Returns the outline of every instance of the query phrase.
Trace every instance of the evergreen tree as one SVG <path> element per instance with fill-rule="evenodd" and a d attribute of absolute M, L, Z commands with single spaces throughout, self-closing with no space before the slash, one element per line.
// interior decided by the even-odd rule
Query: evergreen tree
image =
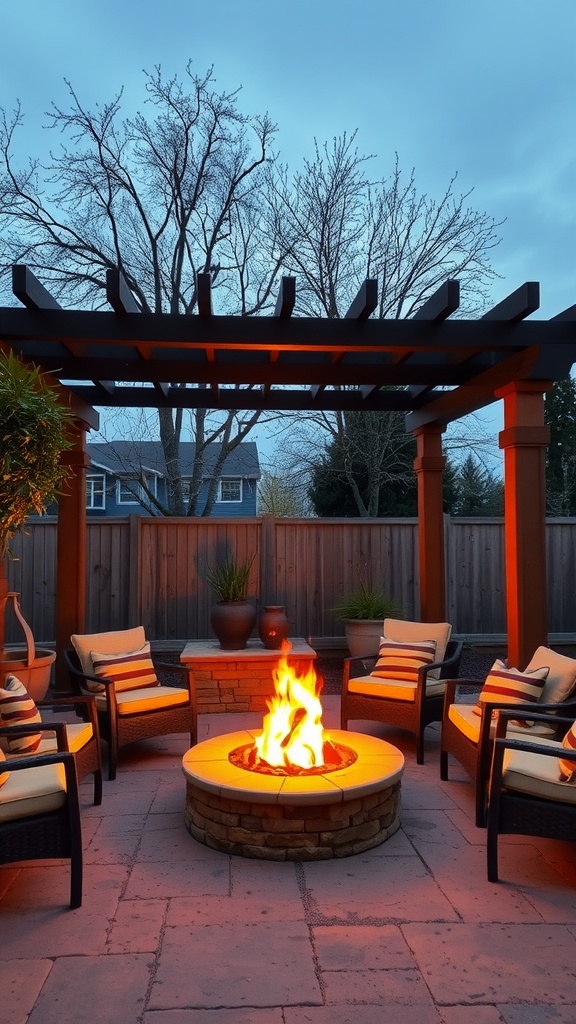
<path fill-rule="evenodd" d="M 503 486 L 502 481 L 497 478 L 481 464 L 479 460 L 470 452 L 456 471 L 455 484 L 455 498 L 453 510 L 453 514 L 459 516 L 503 516 L 504 505 Z"/>
<path fill-rule="evenodd" d="M 547 514 L 553 516 L 576 516 L 576 381 L 571 377 L 555 383 L 552 389 L 545 397 L 545 421 L 549 425 L 551 437 L 546 453 L 546 494 Z"/>

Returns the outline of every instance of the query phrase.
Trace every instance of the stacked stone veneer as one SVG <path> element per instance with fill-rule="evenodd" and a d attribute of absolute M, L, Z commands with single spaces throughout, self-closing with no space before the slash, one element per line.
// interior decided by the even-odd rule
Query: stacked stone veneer
<path fill-rule="evenodd" d="M 187 644 L 181 656 L 181 661 L 187 665 L 193 676 L 195 688 L 198 714 L 212 713 L 262 711 L 267 711 L 267 702 L 274 693 L 273 671 L 279 660 L 280 652 L 266 650 L 259 641 L 250 641 L 246 649 L 238 651 L 223 651 L 216 642 L 200 641 Z M 290 640 L 292 644 L 289 660 L 297 673 L 305 672 L 309 664 L 316 656 L 315 651 L 302 640 Z"/>
<path fill-rule="evenodd" d="M 260 859 L 275 860 L 311 861 L 350 856 L 380 845 L 401 826 L 400 781 L 368 795 L 325 805 L 309 805 L 297 806 L 256 803 L 245 800 L 220 796 L 206 791 L 188 780 L 185 816 L 186 827 L 192 836 L 203 844 L 225 853 Z"/>

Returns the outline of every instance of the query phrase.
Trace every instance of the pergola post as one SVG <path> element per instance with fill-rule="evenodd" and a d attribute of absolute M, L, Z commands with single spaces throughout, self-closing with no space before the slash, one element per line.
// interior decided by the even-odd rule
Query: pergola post
<path fill-rule="evenodd" d="M 442 450 L 442 439 L 443 427 L 427 425 L 413 431 L 417 447 L 417 454 L 414 464 L 418 487 L 418 513 L 420 620 L 429 622 L 445 620 L 445 577 L 443 499 L 443 472 L 446 463 Z"/>
<path fill-rule="evenodd" d="M 71 633 L 85 632 L 86 593 L 86 469 L 90 463 L 86 450 L 86 435 L 87 425 L 77 419 L 72 430 L 73 446 L 61 454 L 61 461 L 72 468 L 72 473 L 65 484 L 58 503 L 56 603 L 56 643 L 57 657 L 55 669 L 56 688 L 62 690 L 70 689 L 64 672 L 62 658 L 62 650 L 69 646 Z"/>
<path fill-rule="evenodd" d="M 549 441 L 550 432 L 544 421 L 544 393 L 551 386 L 549 382 L 535 381 L 515 381 L 494 393 L 504 402 L 504 428 L 499 435 L 499 445 L 504 451 L 506 600 L 507 604 L 508 658 L 510 664 L 524 669 L 538 645 L 548 645 L 547 604 L 545 448 Z"/>

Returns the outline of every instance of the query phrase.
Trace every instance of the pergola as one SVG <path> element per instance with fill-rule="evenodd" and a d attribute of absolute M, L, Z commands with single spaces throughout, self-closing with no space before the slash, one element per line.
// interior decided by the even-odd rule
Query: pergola
<path fill-rule="evenodd" d="M 377 305 L 377 280 L 366 279 L 343 320 L 295 317 L 296 279 L 283 277 L 273 315 L 253 317 L 214 314 L 209 274 L 197 276 L 198 313 L 191 315 L 142 313 L 120 272 L 109 269 L 105 285 L 110 311 L 63 310 L 26 266 L 13 266 L 13 291 L 22 307 L 0 307 L 0 345 L 39 366 L 57 385 L 76 416 L 75 445 L 65 456 L 74 469 L 71 488 L 59 501 L 56 645 L 59 651 L 68 644 L 70 634 L 85 630 L 85 509 L 86 431 L 99 425 L 94 406 L 288 410 L 397 410 L 406 412 L 406 428 L 416 436 L 417 454 L 414 466 L 418 482 L 420 617 L 426 622 L 445 618 L 445 585 L 442 498 L 442 435 L 449 422 L 503 399 L 505 425 L 498 438 L 504 454 L 507 631 L 509 660 L 523 667 L 539 644 L 547 642 L 547 593 L 545 539 L 545 447 L 550 436 L 544 421 L 544 395 L 553 382 L 568 377 L 576 356 L 576 304 L 547 321 L 525 319 L 539 308 L 539 284 L 525 283 L 479 319 L 450 319 L 459 307 L 459 282 L 447 280 L 411 319 L 369 319 Z"/>

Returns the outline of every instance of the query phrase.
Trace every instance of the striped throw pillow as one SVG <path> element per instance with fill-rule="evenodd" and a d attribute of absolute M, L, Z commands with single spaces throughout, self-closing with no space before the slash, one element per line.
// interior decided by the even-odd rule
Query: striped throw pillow
<path fill-rule="evenodd" d="M 5 783 L 6 783 L 10 775 L 9 771 L 0 771 L 0 787 Z M 4 752 L 0 749 L 0 768 L 1 770 L 2 764 L 6 762 L 6 758 Z"/>
<path fill-rule="evenodd" d="M 0 719 L 3 727 L 41 723 L 41 717 L 33 699 L 19 679 L 10 674 L 5 681 L 4 687 L 0 689 Z M 13 740 L 9 737 L 3 737 L 6 743 L 5 750 L 10 753 L 23 755 L 33 753 L 39 748 L 42 737 L 42 733 L 15 736 Z"/>
<path fill-rule="evenodd" d="M 146 644 L 136 651 L 112 654 L 91 652 L 94 671 L 94 675 L 106 677 L 112 679 L 118 692 L 159 685 L 150 655 L 150 643 Z"/>
<path fill-rule="evenodd" d="M 576 783 L 576 761 L 564 760 L 559 757 L 560 781 L 568 782 L 574 784 Z M 576 721 L 567 732 L 562 741 L 562 747 L 572 751 L 576 749 Z"/>
<path fill-rule="evenodd" d="M 381 678 L 417 682 L 418 678 L 418 668 L 434 663 L 436 648 L 436 641 L 426 640 L 415 642 L 405 642 L 395 641 L 382 637 L 380 641 L 378 659 L 370 675 Z"/>
<path fill-rule="evenodd" d="M 529 671 L 522 672 L 516 668 L 508 668 L 501 659 L 497 659 L 491 669 L 480 692 L 478 703 L 474 708 L 475 714 L 482 715 L 482 703 L 521 704 L 536 704 L 540 697 L 549 672 L 549 667 L 543 667 Z"/>

